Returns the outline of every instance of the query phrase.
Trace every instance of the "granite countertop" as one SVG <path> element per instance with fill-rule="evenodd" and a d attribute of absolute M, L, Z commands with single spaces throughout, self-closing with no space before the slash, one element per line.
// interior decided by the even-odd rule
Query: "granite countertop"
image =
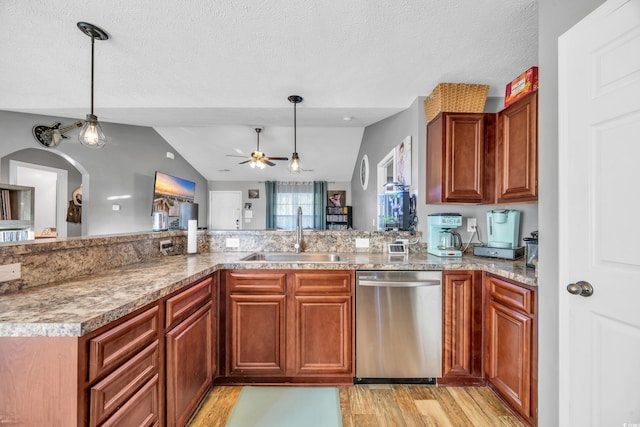
<path fill-rule="evenodd" d="M 377 253 L 363 253 L 341 254 L 341 262 L 320 263 L 246 262 L 240 260 L 249 253 L 211 253 L 162 257 L 146 262 L 78 278 L 70 281 L 60 282 L 10 294 L 0 295 L 0 337 L 53 336 L 82 336 L 163 297 L 197 281 L 220 269 L 338 269 L 379 270 L 482 270 L 532 286 L 537 285 L 533 271 L 525 268 L 523 261 L 509 261 L 466 256 L 459 258 L 445 258 L 424 254 L 414 254 L 407 257 L 391 257 L 387 254 Z"/>

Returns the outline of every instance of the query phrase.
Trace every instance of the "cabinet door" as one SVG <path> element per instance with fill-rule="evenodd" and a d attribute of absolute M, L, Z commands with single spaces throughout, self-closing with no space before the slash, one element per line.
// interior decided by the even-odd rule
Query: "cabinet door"
<path fill-rule="evenodd" d="M 538 169 L 537 150 L 537 91 L 511 105 L 498 114 L 498 130 L 496 187 L 497 191 L 497 203 L 536 201 L 538 196 L 537 173 Z"/>
<path fill-rule="evenodd" d="M 443 380 L 439 383 L 477 383 L 482 381 L 482 285 L 481 276 L 478 272 L 468 271 L 460 272 L 445 272 L 443 276 L 444 280 L 443 287 L 443 333 Z"/>
<path fill-rule="evenodd" d="M 212 303 L 208 302 L 205 306 L 187 318 L 166 334 L 166 378 L 167 425 L 172 426 L 180 426 L 185 425 L 194 409 L 212 382 L 213 376 L 212 348 L 214 344 Z"/>
<path fill-rule="evenodd" d="M 285 295 L 270 295 L 232 294 L 228 296 L 229 307 L 227 317 L 227 375 L 236 375 L 253 376 L 257 375 L 280 376 L 285 375 L 285 319 Z"/>
<path fill-rule="evenodd" d="M 481 203 L 486 200 L 485 187 L 485 152 L 486 146 L 485 123 L 485 114 L 479 113 L 442 113 L 427 125 L 427 140 L 426 181 L 427 203 Z"/>
<path fill-rule="evenodd" d="M 531 374 L 533 319 L 530 317 L 493 300 L 488 304 L 488 347 L 486 373 L 488 379 L 506 400 L 510 402 L 524 417 L 531 417 Z"/>
<path fill-rule="evenodd" d="M 351 307 L 352 299 L 350 295 L 334 296 L 303 296 L 295 296 L 294 300 L 295 306 L 295 375 L 337 374 L 353 376 L 353 367 L 352 318 L 352 312 Z"/>

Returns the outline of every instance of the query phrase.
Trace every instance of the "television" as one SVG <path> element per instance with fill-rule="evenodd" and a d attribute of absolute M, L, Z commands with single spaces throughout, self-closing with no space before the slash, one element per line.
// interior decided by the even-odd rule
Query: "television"
<path fill-rule="evenodd" d="M 193 203 L 195 198 L 195 182 L 180 178 L 156 171 L 154 181 L 154 192 L 152 212 L 157 211 L 167 211 L 169 217 L 179 217 L 180 213 L 180 203 Z"/>

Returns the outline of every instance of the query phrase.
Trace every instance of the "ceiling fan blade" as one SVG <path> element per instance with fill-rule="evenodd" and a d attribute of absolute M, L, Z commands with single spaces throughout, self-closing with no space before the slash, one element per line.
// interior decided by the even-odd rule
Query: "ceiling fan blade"
<path fill-rule="evenodd" d="M 266 164 L 270 166 L 275 166 L 275 163 L 268 161 L 270 160 L 266 158 L 262 158 L 264 159 L 261 159 L 261 162 Z"/>
<path fill-rule="evenodd" d="M 239 163 L 239 164 L 243 164 L 251 162 L 253 160 L 246 160 L 244 161 Z"/>
<path fill-rule="evenodd" d="M 248 156 L 244 155 L 231 155 L 227 154 L 226 156 L 231 157 L 236 157 L 245 158 Z"/>
<path fill-rule="evenodd" d="M 286 157 L 267 157 L 268 160 L 281 160 L 285 161 L 289 159 Z"/>

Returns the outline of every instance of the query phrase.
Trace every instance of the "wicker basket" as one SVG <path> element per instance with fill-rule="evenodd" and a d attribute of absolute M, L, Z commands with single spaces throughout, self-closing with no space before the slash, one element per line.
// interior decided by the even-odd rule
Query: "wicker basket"
<path fill-rule="evenodd" d="M 424 102 L 424 106 L 427 122 L 429 122 L 441 112 L 483 112 L 487 96 L 489 89 L 489 85 L 455 83 L 439 83 L 433 90 L 430 95 L 425 98 Z"/>

